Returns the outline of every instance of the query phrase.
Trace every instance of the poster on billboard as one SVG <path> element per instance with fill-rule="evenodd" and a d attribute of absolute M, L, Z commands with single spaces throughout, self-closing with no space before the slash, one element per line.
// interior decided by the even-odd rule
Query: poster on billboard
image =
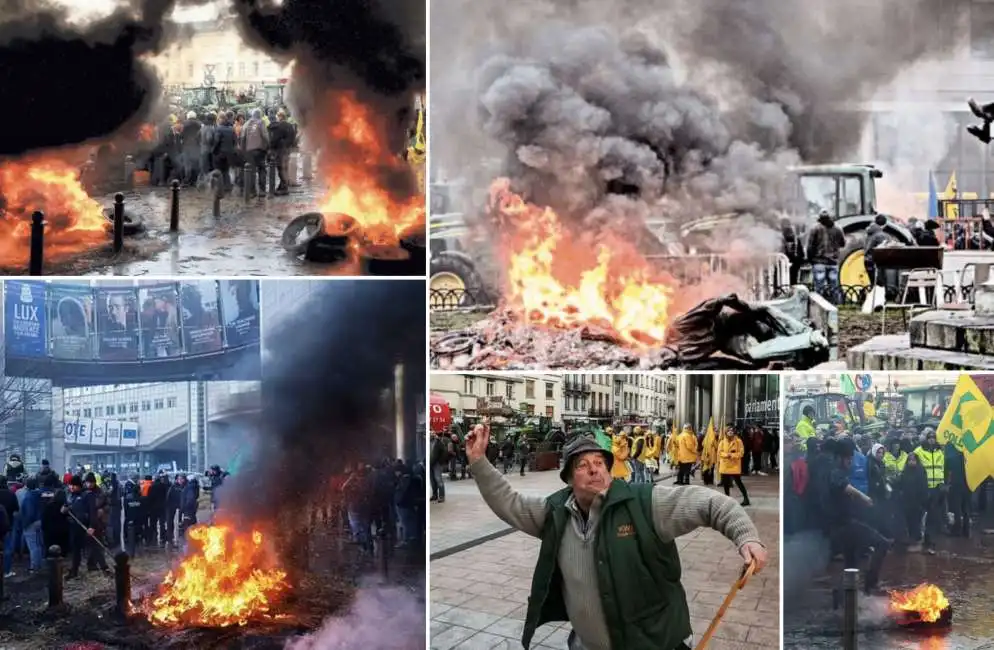
<path fill-rule="evenodd" d="M 94 322 L 93 297 L 92 290 L 89 286 L 65 284 L 51 284 L 48 303 L 52 356 L 57 359 L 84 360 L 93 359 Z"/>
<path fill-rule="evenodd" d="M 140 286 L 138 292 L 141 331 L 142 357 L 148 359 L 173 357 L 182 354 L 179 328 L 178 295 L 175 284 Z"/>
<path fill-rule="evenodd" d="M 180 283 L 180 297 L 183 345 L 187 354 L 200 354 L 219 351 L 222 345 L 221 325 L 218 304 L 218 289 L 217 282 L 213 280 L 203 280 Z"/>
<path fill-rule="evenodd" d="M 71 444 L 90 445 L 92 439 L 91 432 L 93 421 L 89 419 L 79 418 L 64 421 L 65 444 Z"/>
<path fill-rule="evenodd" d="M 76 433 L 78 424 L 78 420 L 74 419 L 75 420 L 66 420 L 63 422 L 64 434 L 64 440 L 65 444 L 75 444 L 76 440 Z"/>
<path fill-rule="evenodd" d="M 20 357 L 41 357 L 47 354 L 46 336 L 45 285 L 39 282 L 10 280 L 6 284 L 6 295 L 5 308 L 6 318 L 5 329 L 6 333 L 5 342 L 7 354 Z"/>
<path fill-rule="evenodd" d="M 221 311 L 224 323 L 226 340 L 229 347 L 237 347 L 259 341 L 259 305 L 258 282 L 251 280 L 221 280 L 220 285 L 220 299 Z"/>
<path fill-rule="evenodd" d="M 96 446 L 107 446 L 107 438 L 106 436 L 107 428 L 110 422 L 106 420 L 101 420 L 93 419 L 91 427 L 91 435 L 90 444 Z"/>
<path fill-rule="evenodd" d="M 133 422 L 121 422 L 121 447 L 138 447 L 138 424 Z"/>
<path fill-rule="evenodd" d="M 138 359 L 138 330 L 139 326 L 136 290 L 132 288 L 108 288 L 95 291 L 97 316 L 97 336 L 99 347 L 99 359 L 107 361 L 130 361 Z"/>
<path fill-rule="evenodd" d="M 106 439 L 106 445 L 110 447 L 119 447 L 121 442 L 121 435 L 122 423 L 118 421 L 108 421 L 106 425 L 105 437 Z"/>

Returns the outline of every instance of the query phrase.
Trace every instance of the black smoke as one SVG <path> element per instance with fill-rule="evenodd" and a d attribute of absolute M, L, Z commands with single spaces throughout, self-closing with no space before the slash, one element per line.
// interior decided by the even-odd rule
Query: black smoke
<path fill-rule="evenodd" d="M 140 123 L 156 104 L 161 94 L 161 87 L 153 69 L 139 58 L 159 52 L 178 31 L 166 20 L 176 0 L 142 0 L 118 9 L 109 16 L 81 26 L 68 23 L 65 10 L 29 0 L 0 0 L 0 87 L 5 91 L 0 106 L 0 121 L 7 126 L 7 133 L 0 141 L 0 156 L 21 155 L 30 151 L 77 144 L 112 135 L 123 128 Z"/>
<path fill-rule="evenodd" d="M 393 390 L 396 364 L 405 364 L 405 429 L 413 439 L 419 403 L 423 405 L 425 390 L 426 309 L 423 283 L 400 281 L 367 282 L 351 280 L 325 283 L 295 311 L 274 328 L 268 325 L 276 320 L 263 292 L 262 312 L 264 321 L 263 410 L 257 456 L 235 479 L 234 499 L 224 504 L 246 514 L 294 516 L 325 496 L 322 487 L 349 462 L 375 462 L 394 455 L 393 402 L 384 403 L 384 393 Z M 413 441 L 404 455 L 414 454 Z"/>

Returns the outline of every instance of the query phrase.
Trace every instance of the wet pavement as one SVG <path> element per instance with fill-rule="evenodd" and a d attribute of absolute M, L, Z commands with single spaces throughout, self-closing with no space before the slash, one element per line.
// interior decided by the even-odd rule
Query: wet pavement
<path fill-rule="evenodd" d="M 952 607 L 953 619 L 950 628 L 936 630 L 908 630 L 900 628 L 890 616 L 887 596 L 859 597 L 858 643 L 861 650 L 977 650 L 994 648 L 994 626 L 992 622 L 991 595 L 994 591 L 994 535 L 977 534 L 970 540 L 943 538 L 937 555 L 894 552 L 888 556 L 882 576 L 882 590 L 907 590 L 925 582 L 933 583 L 943 590 Z M 784 649 L 836 649 L 840 647 L 843 627 L 841 609 L 833 612 L 831 589 L 841 583 L 842 562 L 833 562 L 828 571 L 809 581 L 806 588 L 794 590 L 786 587 L 798 555 L 792 547 L 793 539 L 785 541 Z"/>

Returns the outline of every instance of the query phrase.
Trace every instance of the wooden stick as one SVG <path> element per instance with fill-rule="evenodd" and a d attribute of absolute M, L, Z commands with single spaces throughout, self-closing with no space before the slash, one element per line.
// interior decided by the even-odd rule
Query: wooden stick
<path fill-rule="evenodd" d="M 755 572 L 755 563 L 751 561 L 743 570 L 741 575 L 732 586 L 725 598 L 719 609 L 695 650 L 705 650 L 716 629 L 726 612 L 731 603 L 739 591 L 744 587 L 748 580 Z"/>

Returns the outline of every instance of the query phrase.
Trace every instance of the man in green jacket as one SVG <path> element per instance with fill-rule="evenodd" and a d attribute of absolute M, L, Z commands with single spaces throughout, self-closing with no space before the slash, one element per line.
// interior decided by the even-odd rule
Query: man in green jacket
<path fill-rule="evenodd" d="M 612 454 L 589 438 L 579 437 L 564 448 L 561 477 L 568 487 L 546 498 L 520 495 L 485 457 L 490 430 L 479 424 L 467 437 L 466 448 L 471 471 L 484 499 L 496 515 L 515 528 L 542 540 L 521 641 L 527 650 L 538 627 L 546 622 L 569 621 L 573 628 L 569 641 L 569 650 L 688 650 L 692 634 L 687 598 L 680 581 L 681 571 L 675 538 L 708 525 L 734 542 L 745 563 L 755 563 L 757 572 L 767 563 L 767 553 L 748 514 L 735 500 L 702 486 L 631 485 L 611 477 Z"/>

